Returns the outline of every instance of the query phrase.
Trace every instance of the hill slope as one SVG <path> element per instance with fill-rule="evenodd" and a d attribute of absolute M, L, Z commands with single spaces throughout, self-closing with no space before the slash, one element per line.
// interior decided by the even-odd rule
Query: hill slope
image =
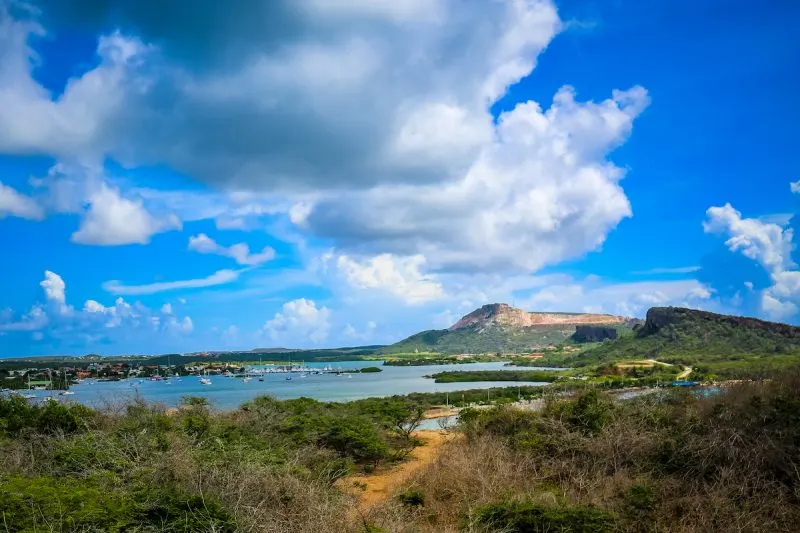
<path fill-rule="evenodd" d="M 636 329 L 634 335 L 608 342 L 598 347 L 565 359 L 566 363 L 585 364 L 617 360 L 657 358 L 662 361 L 692 364 L 700 362 L 741 361 L 786 355 L 800 355 L 800 327 L 743 317 L 732 316 L 682 308 L 668 307 L 658 307 L 649 309 L 644 325 Z"/>
<path fill-rule="evenodd" d="M 467 353 L 490 353 L 494 352 L 515 353 L 540 349 L 547 345 L 561 343 L 574 334 L 577 325 L 602 325 L 614 327 L 628 327 L 632 325 L 631 319 L 612 315 L 572 313 L 549 313 L 529 312 L 503 304 L 488 304 L 464 316 L 448 329 L 423 331 L 382 349 L 381 353 L 437 352 L 444 354 Z"/>

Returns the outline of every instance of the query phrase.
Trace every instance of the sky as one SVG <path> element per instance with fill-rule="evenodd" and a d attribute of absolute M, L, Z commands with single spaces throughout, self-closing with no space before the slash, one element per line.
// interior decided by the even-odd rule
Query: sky
<path fill-rule="evenodd" d="M 421 330 L 446 327 L 481 304 L 501 302 L 536 311 L 602 312 L 642 317 L 651 306 L 676 305 L 800 324 L 800 253 L 797 249 L 800 199 L 800 150 L 797 142 L 800 3 L 787 1 L 591 0 L 253 0 L 246 2 L 123 0 L 0 0 L 0 336 L 0 357 L 60 354 L 133 354 L 285 347 L 329 347 L 392 343 Z"/>

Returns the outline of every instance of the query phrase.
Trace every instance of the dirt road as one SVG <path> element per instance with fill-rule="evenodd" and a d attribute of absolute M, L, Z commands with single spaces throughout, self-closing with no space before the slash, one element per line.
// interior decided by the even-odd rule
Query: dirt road
<path fill-rule="evenodd" d="M 416 472 L 437 458 L 441 446 L 456 436 L 443 431 L 431 430 L 420 430 L 414 434 L 426 443 L 414 449 L 408 459 L 402 463 L 388 468 L 379 470 L 372 474 L 362 474 L 349 476 L 338 483 L 340 489 L 358 496 L 360 510 L 364 512 L 373 506 L 392 497 L 394 491 L 403 485 Z"/>

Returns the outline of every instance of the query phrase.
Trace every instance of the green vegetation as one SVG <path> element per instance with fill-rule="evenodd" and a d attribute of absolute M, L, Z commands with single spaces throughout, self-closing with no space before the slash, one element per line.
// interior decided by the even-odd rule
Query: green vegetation
<path fill-rule="evenodd" d="M 453 440 L 442 452 L 437 462 L 418 474 L 399 492 L 401 496 L 372 511 L 370 522 L 385 531 L 449 531 L 492 532 L 607 531 L 660 532 L 795 531 L 800 517 L 797 494 L 800 489 L 800 373 L 786 373 L 770 381 L 736 386 L 709 398 L 699 398 L 687 391 L 671 390 L 617 403 L 598 391 L 588 391 L 571 400 L 550 397 L 540 413 L 505 407 L 462 410 L 458 429 L 466 438 Z M 412 495 L 416 505 L 408 505 L 406 495 Z"/>
<path fill-rule="evenodd" d="M 575 332 L 575 326 L 556 325 L 544 326 L 532 328 L 520 328 L 496 326 L 487 328 L 467 327 L 451 330 L 432 330 L 421 332 L 395 344 L 383 348 L 378 352 L 388 356 L 396 353 L 433 352 L 441 354 L 453 354 L 468 353 L 472 354 L 515 353 L 530 351 L 549 344 L 558 344 L 568 339 Z"/>
<path fill-rule="evenodd" d="M 464 437 L 448 440 L 435 461 L 362 514 L 353 516 L 353 497 L 341 491 L 339 480 L 350 472 L 367 472 L 403 461 L 418 442 L 413 434 L 427 405 L 485 400 L 487 390 L 362 400 L 348 403 L 324 403 L 305 398 L 284 401 L 262 396 L 229 413 L 213 412 L 204 398 L 187 397 L 177 411 L 140 402 L 101 411 L 54 401 L 35 406 L 18 397 L 0 399 L 0 515 L 7 531 L 354 531 L 413 532 L 576 531 L 709 532 L 736 530 L 760 532 L 793 530 L 800 514 L 795 498 L 800 486 L 800 373 L 786 372 L 767 381 L 732 387 L 715 396 L 701 398 L 690 391 L 671 389 L 621 402 L 579 380 L 565 380 L 565 385 L 578 388 L 576 397 L 564 398 L 552 387 L 509 387 L 490 391 L 495 407 L 462 409 L 456 430 Z M 524 396 L 543 398 L 541 411 L 524 411 L 505 404 Z M 619 369 L 614 364 L 598 367 L 623 372 L 622 381 L 626 372 L 661 373 L 660 367 Z"/>
<path fill-rule="evenodd" d="M 555 353 L 536 361 L 514 363 L 529 366 L 567 366 L 587 368 L 614 362 L 654 359 L 679 366 L 695 368 L 694 379 L 756 377 L 770 374 L 775 371 L 800 365 L 800 328 L 753 319 L 679 308 L 654 308 L 649 311 L 645 325 L 635 328 L 633 335 L 624 335 L 619 339 L 589 346 L 583 351 L 571 354 Z"/>
<path fill-rule="evenodd" d="M 304 398 L 282 401 L 262 396 L 229 413 L 215 412 L 204 399 L 188 397 L 176 411 L 139 401 L 100 410 L 52 401 L 34 405 L 19 397 L 0 397 L 0 531 L 126 532 L 255 531 L 489 532 L 602 531 L 661 532 L 793 531 L 800 521 L 800 369 L 790 368 L 800 360 L 800 328 L 681 309 L 655 308 L 634 334 L 592 346 L 585 351 L 553 350 L 536 364 L 569 363 L 570 371 L 518 370 L 483 372 L 443 372 L 433 376 L 448 382 L 519 379 L 554 382 L 546 387 L 520 386 L 327 403 Z M 460 410 L 456 438 L 447 439 L 433 460 L 368 509 L 357 509 L 353 496 L 340 489 L 347 474 L 379 472 L 405 460 L 420 441 L 416 432 L 426 407 L 480 405 Z M 691 367 L 690 380 L 726 376 L 770 377 L 706 392 L 668 387 L 630 400 L 618 401 L 604 390 L 671 382 Z M 510 404 L 519 399 L 538 399 L 539 411 L 524 410 Z"/>
<path fill-rule="evenodd" d="M 0 529 L 11 531 L 255 531 L 270 527 L 280 531 L 346 531 L 349 507 L 333 482 L 350 472 L 402 461 L 417 441 L 410 435 L 422 419 L 421 407 L 405 399 L 371 399 L 348 403 L 321 403 L 305 398 L 285 402 L 262 396 L 231 413 L 215 413 L 202 398 L 186 398 L 178 412 L 141 402 L 102 411 L 52 401 L 40 405 L 30 404 L 20 397 L 0 398 Z"/>
<path fill-rule="evenodd" d="M 342 372 L 344 373 L 378 373 L 383 371 L 380 367 L 371 366 L 369 367 L 365 367 L 360 369 L 350 370 L 346 370 Z"/>
<path fill-rule="evenodd" d="M 564 376 L 554 372 L 518 370 L 486 370 L 482 371 L 461 371 L 441 372 L 425 377 L 434 378 L 436 383 L 499 381 L 549 382 L 554 381 Z"/>

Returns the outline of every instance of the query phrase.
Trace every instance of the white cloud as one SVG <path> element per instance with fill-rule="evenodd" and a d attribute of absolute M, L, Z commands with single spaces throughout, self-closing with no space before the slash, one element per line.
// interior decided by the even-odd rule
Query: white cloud
<path fill-rule="evenodd" d="M 158 282 L 141 285 L 124 285 L 120 281 L 114 280 L 108 281 L 103 283 L 103 289 L 113 294 L 132 295 L 152 294 L 172 290 L 196 288 L 208 287 L 230 283 L 237 279 L 242 271 L 237 271 L 224 269 L 220 270 L 209 276 L 204 278 L 174 281 L 168 282 Z"/>
<path fill-rule="evenodd" d="M 327 339 L 330 328 L 330 310 L 324 306 L 320 307 L 312 300 L 302 298 L 286 302 L 278 313 L 270 320 L 266 322 L 263 328 L 273 339 L 301 344 L 306 344 L 309 340 L 313 343 L 319 343 Z"/>
<path fill-rule="evenodd" d="M 793 182 L 790 183 L 790 189 L 792 193 L 800 193 L 800 180 Z"/>
<path fill-rule="evenodd" d="M 84 305 L 83 312 L 90 313 L 103 313 L 107 312 L 107 308 L 98 302 L 94 300 L 87 300 Z"/>
<path fill-rule="evenodd" d="M 387 253 L 367 259 L 359 261 L 344 255 L 327 254 L 323 258 L 324 265 L 334 267 L 350 286 L 359 289 L 376 289 L 386 291 L 396 296 L 410 304 L 417 304 L 443 297 L 444 293 L 442 286 L 434 277 L 423 274 L 422 270 L 426 261 L 423 256 L 399 257 Z"/>
<path fill-rule="evenodd" d="M 0 322 L 0 332 L 29 331 L 36 331 L 45 328 L 49 322 L 49 318 L 43 308 L 38 305 L 34 305 L 29 312 L 25 314 L 17 320 L 14 319 L 13 314 Z"/>
<path fill-rule="evenodd" d="M 707 210 L 708 219 L 704 224 L 705 232 L 728 235 L 726 243 L 731 252 L 738 252 L 762 265 L 771 277 L 772 285 L 761 293 L 761 309 L 770 318 L 777 320 L 786 320 L 797 316 L 800 305 L 800 272 L 792 259 L 794 233 L 792 228 L 754 218 L 745 218 L 728 203 L 721 207 L 712 207 Z"/>
<path fill-rule="evenodd" d="M 0 182 L 0 218 L 8 216 L 13 216 L 33 220 L 41 220 L 44 216 L 44 210 L 31 198 L 21 194 L 14 189 Z"/>
<path fill-rule="evenodd" d="M 733 252 L 739 251 L 745 256 L 758 262 L 770 272 L 779 271 L 794 265 L 791 259 L 792 241 L 793 233 L 791 229 L 784 229 L 779 224 L 768 223 L 752 218 L 748 219 L 742 218 L 741 213 L 733 208 L 729 203 L 721 207 L 710 207 L 707 211 L 707 220 L 704 224 L 704 231 L 717 234 L 723 233 L 729 235 L 726 245 Z"/>
<path fill-rule="evenodd" d="M 639 87 L 615 92 L 603 102 L 578 102 L 571 87 L 561 88 L 547 111 L 534 102 L 521 102 L 494 122 L 491 109 L 512 85 L 532 72 L 538 56 L 563 27 L 552 0 L 463 3 L 456 0 L 397 2 L 350 0 L 334 4 L 312 0 L 300 3 L 256 0 L 241 12 L 210 3 L 197 8 L 190 22 L 169 12 L 120 6 L 108 11 L 102 3 L 76 10 L 53 2 L 43 8 L 42 19 L 56 24 L 66 15 L 101 33 L 110 25 L 121 29 L 98 40 L 98 66 L 70 80 L 63 94 L 55 99 L 32 77 L 30 35 L 47 31 L 33 22 L 4 17 L 0 38 L 4 61 L 0 76 L 0 106 L 13 111 L 0 118 L 0 149 L 10 153 L 44 153 L 64 159 L 115 160 L 130 168 L 159 164 L 230 191 L 246 190 L 266 197 L 231 209 L 194 195 L 183 216 L 213 216 L 220 228 L 253 228 L 253 218 L 278 211 L 306 230 L 333 239 L 335 247 L 351 256 L 424 256 L 433 271 L 507 269 L 527 272 L 596 250 L 632 208 L 619 184 L 624 172 L 605 157 L 631 133 L 632 123 L 648 103 L 647 91 Z M 146 242 L 153 233 L 176 227 L 176 220 L 142 215 L 129 227 L 114 226 L 116 237 L 107 235 L 88 217 L 75 240 L 101 243 Z M 155 192 L 142 204 L 126 190 L 118 199 L 147 213 L 158 197 L 181 195 Z"/>
<path fill-rule="evenodd" d="M 203 233 L 196 236 L 190 236 L 189 241 L 188 248 L 199 253 L 220 255 L 232 258 L 240 265 L 258 266 L 271 260 L 275 257 L 275 250 L 268 246 L 264 247 L 260 253 L 250 253 L 249 246 L 245 243 L 238 243 L 226 248 Z"/>
<path fill-rule="evenodd" d="M 122 197 L 119 190 L 104 185 L 89 198 L 90 206 L 83 219 L 80 227 L 72 236 L 72 241 L 81 244 L 103 245 L 108 246 L 130 244 L 147 244 L 153 235 L 160 232 L 181 228 L 181 222 L 174 216 L 161 219 L 154 218 L 143 206 L 141 202 L 127 199 Z"/>
<path fill-rule="evenodd" d="M 373 321 L 368 321 L 362 331 L 358 331 L 351 323 L 347 323 L 342 331 L 343 336 L 348 339 L 359 340 L 363 341 L 368 339 L 374 334 L 377 327 L 377 323 Z"/>
<path fill-rule="evenodd" d="M 40 282 L 40 286 L 44 289 L 47 300 L 52 301 L 62 306 L 66 304 L 65 283 L 61 277 L 57 274 L 48 270 L 49 271 L 45 271 L 45 279 Z"/>
<path fill-rule="evenodd" d="M 623 170 L 604 160 L 605 155 L 625 140 L 632 128 L 633 119 L 647 106 L 648 94 L 641 88 L 615 93 L 613 98 L 600 103 L 575 101 L 573 90 L 566 88 L 557 93 L 552 107 L 544 112 L 533 102 L 519 104 L 499 118 L 495 137 L 477 149 L 475 158 L 458 178 L 442 184 L 386 185 L 356 193 L 330 194 L 315 205 L 306 222 L 316 233 L 333 239 L 345 250 L 390 252 L 402 256 L 424 255 L 431 268 L 438 270 L 518 270 L 529 272 L 597 249 L 620 220 L 632 214 L 628 200 L 617 182 L 623 177 Z"/>
<path fill-rule="evenodd" d="M 140 339 L 143 333 L 159 331 L 184 335 L 192 332 L 193 324 L 190 317 L 178 317 L 170 314 L 163 324 L 155 312 L 138 302 L 131 304 L 119 296 L 112 305 L 107 306 L 94 299 L 86 300 L 82 309 L 77 311 L 68 305 L 66 297 L 66 284 L 60 276 L 50 271 L 46 271 L 45 278 L 40 284 L 44 292 L 46 305 L 34 304 L 29 312 L 16 318 L 10 309 L 0 314 L 0 332 L 19 332 L 26 331 L 35 332 L 39 340 L 46 337 L 60 341 L 74 342 L 80 338 L 92 343 L 111 336 L 124 339 L 137 334 Z"/>
<path fill-rule="evenodd" d="M 545 311 L 600 312 L 625 316 L 642 317 L 651 306 L 674 306 L 696 308 L 711 308 L 716 304 L 711 301 L 712 293 L 706 286 L 695 280 L 680 280 L 678 281 L 649 281 L 630 283 L 589 283 L 577 281 L 551 285 L 535 291 L 521 303 L 523 307 L 530 310 Z"/>
<path fill-rule="evenodd" d="M 697 272 L 701 270 L 701 266 L 689 266 L 687 267 L 678 267 L 656 268 L 651 269 L 642 271 L 638 271 L 632 272 L 632 274 L 639 275 L 646 275 L 669 274 L 685 274 Z"/>
<path fill-rule="evenodd" d="M 192 332 L 194 328 L 193 321 L 188 315 L 182 319 L 179 319 L 173 316 L 170 316 L 165 319 L 164 327 L 166 331 L 179 334 L 188 334 Z"/>
<path fill-rule="evenodd" d="M 161 313 L 167 315 L 171 315 L 173 312 L 172 307 L 170 303 L 166 303 L 162 305 L 161 309 Z"/>
<path fill-rule="evenodd" d="M 43 8 L 42 18 L 58 25 L 60 18 L 83 19 L 86 29 L 106 30 L 107 26 L 91 26 L 99 19 L 120 28 L 120 32 L 101 37 L 97 50 L 99 65 L 69 82 L 63 95 L 54 100 L 31 75 L 29 35 L 47 31 L 34 23 L 4 17 L 0 46 L 5 51 L 1 78 L 4 109 L 14 110 L 0 121 L 0 149 L 113 158 L 138 164 L 164 163 L 184 174 L 244 189 L 306 189 L 310 186 L 338 188 L 343 181 L 369 184 L 439 175 L 451 162 L 428 157 L 424 170 L 391 157 L 392 148 L 412 110 L 439 106 L 459 109 L 467 120 L 455 123 L 490 122 L 488 108 L 512 84 L 530 72 L 538 56 L 561 27 L 553 2 L 542 0 L 516 1 L 485 6 L 447 0 L 388 7 L 388 2 L 349 2 L 333 7 L 324 2 L 304 2 L 299 10 L 295 3 L 257 0 L 240 12 L 209 4 L 196 8 L 192 21 L 161 11 L 157 20 L 149 15 L 152 10 L 117 6 L 112 12 L 99 5 L 71 9 L 54 2 Z M 469 158 L 468 149 L 456 146 L 446 153 Z M 442 119 L 453 123 L 446 112 Z"/>

